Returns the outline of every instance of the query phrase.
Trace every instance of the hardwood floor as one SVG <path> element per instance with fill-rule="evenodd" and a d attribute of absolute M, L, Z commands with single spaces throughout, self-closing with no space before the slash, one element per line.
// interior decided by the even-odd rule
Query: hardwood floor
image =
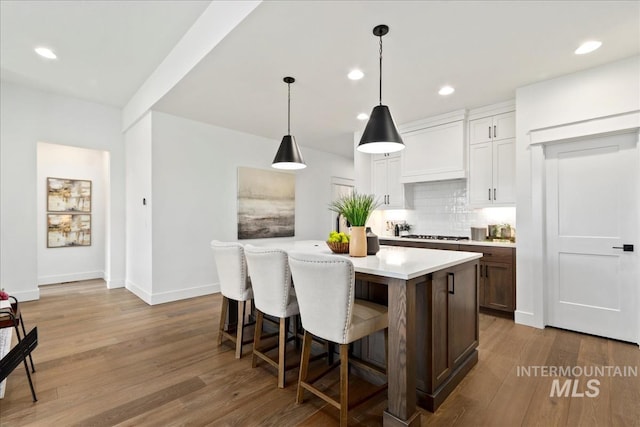
<path fill-rule="evenodd" d="M 150 307 L 125 289 L 107 290 L 102 280 L 41 287 L 41 300 L 23 303 L 23 314 L 28 329 L 38 325 L 40 346 L 33 353 L 37 371 L 33 377 L 39 401 L 33 404 L 23 367 L 19 367 L 9 376 L 5 398 L 0 400 L 0 425 L 87 426 L 155 426 L 194 425 L 246 426 L 263 425 L 286 426 L 338 426 L 338 411 L 308 393 L 303 405 L 295 405 L 297 371 L 289 371 L 286 389 L 277 389 L 275 371 L 264 363 L 252 370 L 250 356 L 235 361 L 232 345 L 216 346 L 218 319 L 221 301 L 219 294 Z M 597 397 L 549 397 L 554 377 L 518 375 L 518 367 L 543 366 L 631 366 L 640 372 L 640 349 L 635 345 L 549 328 L 540 330 L 514 324 L 511 320 L 481 314 L 479 362 L 435 414 L 423 411 L 422 424 L 441 426 L 539 426 L 640 425 L 640 377 L 593 376 L 579 378 L 578 392 L 588 391 L 586 381 L 595 377 L 600 383 Z M 382 394 L 350 412 L 350 425 L 380 426 L 387 398 Z M 367 385 L 354 380 L 355 398 Z"/>

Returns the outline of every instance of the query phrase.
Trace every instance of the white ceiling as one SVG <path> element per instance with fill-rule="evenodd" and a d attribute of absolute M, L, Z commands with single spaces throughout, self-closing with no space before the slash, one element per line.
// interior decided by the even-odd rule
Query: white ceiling
<path fill-rule="evenodd" d="M 369 113 L 378 100 L 378 39 L 371 34 L 373 26 L 386 23 L 391 29 L 384 42 L 383 99 L 399 124 L 462 108 L 472 108 L 514 98 L 516 87 L 640 54 L 640 1 L 301 1 L 264 1 L 156 105 L 153 109 L 278 140 L 286 133 L 287 90 L 282 78 L 288 75 L 297 78 L 292 87 L 291 131 L 300 145 L 352 156 L 352 133 L 365 125 L 354 117 L 361 112 Z M 2 0 L 1 56 L 2 78 L 117 106 L 123 106 L 209 2 L 128 1 L 124 2 L 9 2 Z M 49 44 L 60 54 L 60 61 L 44 61 L 30 53 L 35 43 Z M 577 56 L 572 53 L 583 40 L 600 39 L 604 45 L 591 55 Z M 355 82 L 346 79 L 347 72 L 356 66 L 365 72 L 365 79 Z M 436 93 L 442 84 L 454 85 L 456 92 L 445 99 Z"/>
<path fill-rule="evenodd" d="M 148 1 L 144 0 L 110 1 L 59 1 L 55 0 L 25 1 L 0 0 L 0 51 L 1 79 L 108 105 L 120 107 L 124 106 L 146 79 L 160 63 L 208 5 L 209 1 Z M 36 55 L 33 50 L 38 45 L 44 45 L 53 49 L 58 54 L 58 61 L 47 60 Z"/>

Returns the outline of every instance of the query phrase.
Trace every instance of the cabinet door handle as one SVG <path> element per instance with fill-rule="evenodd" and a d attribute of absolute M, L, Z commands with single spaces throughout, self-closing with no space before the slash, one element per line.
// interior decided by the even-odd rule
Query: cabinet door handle
<path fill-rule="evenodd" d="M 488 267 L 489 266 L 485 265 L 485 278 L 488 278 Z"/>
<path fill-rule="evenodd" d="M 497 200 L 496 193 L 496 188 L 494 188 L 493 191 L 493 197 L 494 201 Z"/>
<path fill-rule="evenodd" d="M 455 294 L 455 274 L 451 272 L 448 273 L 448 293 L 451 294 Z"/>
<path fill-rule="evenodd" d="M 489 126 L 488 129 L 488 137 L 491 138 L 491 126 Z"/>
<path fill-rule="evenodd" d="M 491 201 L 491 190 L 489 187 L 488 192 L 488 200 Z"/>
<path fill-rule="evenodd" d="M 494 125 L 494 135 L 493 135 L 495 139 L 497 136 L 497 127 L 498 126 Z"/>
<path fill-rule="evenodd" d="M 387 203 L 390 204 L 390 195 L 387 195 Z"/>

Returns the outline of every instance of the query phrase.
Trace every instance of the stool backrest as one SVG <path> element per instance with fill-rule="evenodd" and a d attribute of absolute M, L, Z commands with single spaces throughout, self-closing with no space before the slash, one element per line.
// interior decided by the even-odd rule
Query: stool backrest
<path fill-rule="evenodd" d="M 289 262 L 298 301 L 303 328 L 312 334 L 336 343 L 343 343 L 346 339 L 346 334 L 351 322 L 354 301 L 355 281 L 355 272 L 352 261 L 345 257 L 297 252 L 291 251 L 289 255 Z"/>
<path fill-rule="evenodd" d="M 255 306 L 263 313 L 281 318 L 287 317 L 286 310 L 290 300 L 291 284 L 291 275 L 288 262 L 288 257 L 285 251 L 275 248 L 270 248 L 258 247 L 251 245 L 246 245 L 244 249 L 249 273 L 251 280 L 254 297 Z"/>
<path fill-rule="evenodd" d="M 222 242 L 214 240 L 210 243 L 213 251 L 220 284 L 221 292 L 227 298 L 239 301 L 245 301 L 251 298 L 251 287 L 248 281 L 247 267 L 244 252 L 243 246 L 236 242 Z"/>

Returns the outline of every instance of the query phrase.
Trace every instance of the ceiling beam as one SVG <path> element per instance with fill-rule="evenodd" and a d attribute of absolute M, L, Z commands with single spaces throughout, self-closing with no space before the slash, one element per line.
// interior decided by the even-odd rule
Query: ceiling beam
<path fill-rule="evenodd" d="M 260 4 L 263 0 L 249 0 L 245 1 L 213 1 L 180 40 L 167 56 L 141 86 L 123 108 L 123 133 L 139 119 L 178 83 L 222 40 L 247 16 Z"/>

